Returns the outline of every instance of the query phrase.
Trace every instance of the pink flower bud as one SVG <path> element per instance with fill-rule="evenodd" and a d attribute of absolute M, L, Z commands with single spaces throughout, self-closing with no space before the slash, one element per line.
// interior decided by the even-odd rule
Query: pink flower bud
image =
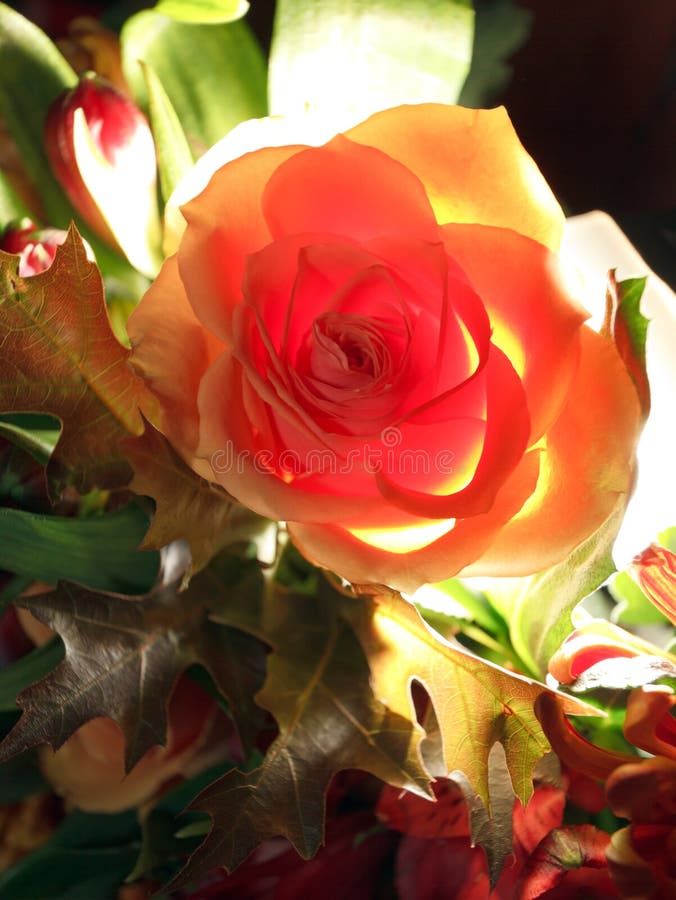
<path fill-rule="evenodd" d="M 8 224 L 0 236 L 0 249 L 6 252 L 20 255 L 19 270 L 19 276 L 26 277 L 35 275 L 49 268 L 54 260 L 57 247 L 65 241 L 67 232 L 52 228 L 39 229 L 30 219 L 25 218 Z"/>
<path fill-rule="evenodd" d="M 159 225 L 156 190 L 157 165 L 154 144 L 148 123 L 138 107 L 102 78 L 86 74 L 76 88 L 60 96 L 51 107 L 45 125 L 46 150 L 51 166 L 73 205 L 87 223 L 105 240 L 120 247 L 134 265 L 143 272 L 154 275 L 158 262 Z"/>

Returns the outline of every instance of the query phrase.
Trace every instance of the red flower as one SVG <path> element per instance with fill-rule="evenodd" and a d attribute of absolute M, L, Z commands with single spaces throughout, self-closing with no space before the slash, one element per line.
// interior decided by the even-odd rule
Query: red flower
<path fill-rule="evenodd" d="M 20 255 L 19 268 L 19 275 L 23 277 L 35 275 L 49 268 L 54 260 L 57 246 L 61 245 L 66 239 L 66 232 L 52 228 L 39 229 L 30 219 L 23 219 L 18 222 L 9 224 L 2 233 L 0 240 L 0 250 L 10 253 Z"/>
<path fill-rule="evenodd" d="M 529 900 L 536 898 L 561 899 L 576 896 L 599 898 L 618 896 L 607 870 L 604 852 L 609 840 L 607 835 L 590 826 L 569 828 L 561 826 L 566 799 L 563 791 L 552 786 L 538 785 L 526 807 L 515 800 L 513 812 L 513 854 L 505 863 L 495 887 L 491 890 L 485 853 L 480 847 L 471 847 L 467 809 L 460 788 L 453 782 L 441 779 L 433 785 L 437 802 L 432 804 L 416 796 L 385 787 L 378 805 L 378 815 L 389 825 L 403 831 L 405 835 L 397 849 L 396 882 L 399 896 L 408 900 L 435 900 L 439 897 L 452 897 L 458 900 Z"/>
<path fill-rule="evenodd" d="M 609 805 L 616 815 L 631 819 L 631 825 L 613 834 L 607 853 L 609 868 L 622 896 L 649 898 L 653 900 L 669 900 L 676 895 L 676 762 L 658 757 L 618 768 L 607 781 L 607 796 Z"/>
<path fill-rule="evenodd" d="M 50 165 L 78 213 L 103 239 L 123 250 L 135 266 L 145 273 L 154 274 L 158 266 L 157 247 L 159 236 L 156 190 L 156 157 L 153 139 L 147 121 L 137 106 L 102 78 L 90 74 L 83 77 L 76 88 L 61 95 L 50 108 L 45 125 L 45 146 Z"/>

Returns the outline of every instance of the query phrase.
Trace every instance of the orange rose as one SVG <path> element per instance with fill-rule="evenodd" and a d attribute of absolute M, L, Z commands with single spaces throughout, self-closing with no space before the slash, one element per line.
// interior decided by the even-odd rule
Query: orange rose
<path fill-rule="evenodd" d="M 635 391 L 612 343 L 583 325 L 587 315 L 570 293 L 557 253 L 564 215 L 502 110 L 479 111 L 434 104 L 385 110 L 320 147 L 269 147 L 238 157 L 217 170 L 204 190 L 181 209 L 188 223 L 178 245 L 129 322 L 135 360 L 162 408 L 155 422 L 193 469 L 260 514 L 287 522 L 292 536 L 306 556 L 355 582 L 381 582 L 406 590 L 456 574 L 526 575 L 559 562 L 602 524 L 632 481 L 639 412 Z"/>

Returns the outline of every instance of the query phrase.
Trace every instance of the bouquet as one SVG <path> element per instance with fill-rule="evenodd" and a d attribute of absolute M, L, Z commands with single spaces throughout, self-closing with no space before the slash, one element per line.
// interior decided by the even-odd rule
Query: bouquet
<path fill-rule="evenodd" d="M 97 21 L 77 20 L 62 48 L 20 13 L 0 3 L 0 109 L 9 150 L 0 177 L 0 547 L 3 854 L 0 898 L 399 897 L 669 897 L 675 886 L 676 658 L 669 649 L 676 617 L 676 533 L 670 450 L 676 321 L 673 297 L 603 212 L 568 220 L 503 108 L 485 108 L 527 23 L 515 12 L 509 40 L 490 44 L 510 4 L 433 3 L 278 0 L 269 61 L 261 53 L 240 0 L 161 0 L 110 30 Z"/>

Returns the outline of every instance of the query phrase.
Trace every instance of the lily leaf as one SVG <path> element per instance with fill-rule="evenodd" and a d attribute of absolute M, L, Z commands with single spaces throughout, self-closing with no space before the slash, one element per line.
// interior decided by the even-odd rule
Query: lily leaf
<path fill-rule="evenodd" d="M 18 195 L 4 172 L 0 171 L 0 232 L 10 221 L 30 216 L 30 211 L 24 202 Z"/>
<path fill-rule="evenodd" d="M 116 900 L 121 883 L 132 867 L 140 846 L 140 834 L 136 813 L 130 812 L 113 815 L 93 815 L 75 811 L 66 818 L 47 842 L 0 875 L 0 897 L 16 900 L 33 900 L 37 897 L 47 900 Z"/>
<path fill-rule="evenodd" d="M 249 8 L 248 0 L 158 0 L 154 10 L 158 12 L 171 17 L 179 21 L 194 23 L 218 23 L 229 22 L 240 18 L 245 15 Z"/>
<path fill-rule="evenodd" d="M 57 442 L 61 429 L 58 421 L 52 417 L 38 414 L 28 415 L 16 415 L 6 414 L 0 416 L 0 437 L 4 438 L 30 455 L 40 464 L 46 465 Z"/>
<path fill-rule="evenodd" d="M 165 203 L 174 189 L 193 164 L 194 159 L 178 116 L 159 79 L 150 65 L 142 64 L 147 86 L 150 120 L 157 153 L 161 190 Z"/>
<path fill-rule="evenodd" d="M 464 0 L 401 0 L 396 4 L 383 0 L 365 3 L 360 0 L 277 0 L 269 78 L 270 115 L 317 115 L 330 118 L 340 127 L 358 122 L 374 112 L 400 104 L 427 102 L 456 103 L 468 71 L 471 57 L 474 20 L 473 4 Z"/>
<path fill-rule="evenodd" d="M 20 152 L 23 163 L 37 189 L 49 222 L 54 226 L 65 227 L 72 214 L 71 206 L 51 171 L 44 148 L 44 124 L 48 109 L 61 91 L 74 87 L 77 82 L 77 75 L 52 42 L 38 27 L 5 4 L 0 2 L 0 114 L 5 121 Z"/>
<path fill-rule="evenodd" d="M 140 63 L 144 62 L 151 66 L 178 116 L 193 151 L 197 157 L 241 121 L 265 115 L 266 109 L 265 64 L 262 53 L 246 23 L 241 21 L 215 25 L 199 25 L 178 21 L 155 10 L 143 10 L 126 21 L 121 32 L 121 48 L 125 74 L 138 103 L 144 108 L 148 107 L 148 92 Z"/>
<path fill-rule="evenodd" d="M 572 630 L 571 614 L 576 605 L 616 570 L 610 553 L 623 516 L 627 497 L 620 497 L 614 510 L 599 530 L 584 542 L 563 562 L 539 574 L 525 578 L 493 579 L 490 587 L 485 588 L 491 599 L 510 624 L 510 635 L 514 649 L 535 675 L 544 677 L 550 660 L 560 645 Z"/>
<path fill-rule="evenodd" d="M 607 300 L 606 331 L 614 340 L 623 361 L 635 385 L 644 415 L 648 415 L 650 408 L 650 388 L 646 370 L 646 345 L 648 321 L 640 312 L 640 304 L 646 283 L 646 277 L 628 279 L 618 283 L 615 277 L 615 272 L 611 271 L 608 278 Z"/>
<path fill-rule="evenodd" d="M 497 96 L 508 84 L 512 75 L 509 59 L 525 42 L 530 33 L 533 13 L 519 5 L 513 0 L 478 0 L 474 3 L 476 19 L 471 68 L 463 87 L 458 101 L 461 105 L 473 108 L 484 108 L 494 105 Z"/>
<path fill-rule="evenodd" d="M 130 505 L 115 511 L 88 518 L 79 518 L 37 514 L 18 509 L 0 508 L 0 568 L 49 584 L 67 578 L 100 590 L 126 591 L 130 593 L 141 592 L 149 588 L 155 580 L 159 566 L 159 554 L 148 552 L 138 553 L 137 549 L 147 527 L 147 516 L 138 506 Z"/>

